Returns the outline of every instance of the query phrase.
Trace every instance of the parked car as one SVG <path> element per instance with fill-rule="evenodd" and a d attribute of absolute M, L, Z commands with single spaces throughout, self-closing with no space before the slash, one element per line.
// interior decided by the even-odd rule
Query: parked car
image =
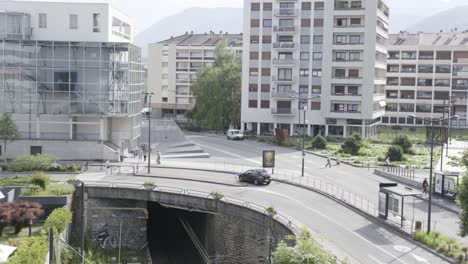
<path fill-rule="evenodd" d="M 244 140 L 244 136 L 242 132 L 239 130 L 233 129 L 231 129 L 227 131 L 227 139 L 230 140 Z"/>
<path fill-rule="evenodd" d="M 271 180 L 271 178 L 269 174 L 266 170 L 262 169 L 257 169 L 255 170 L 249 170 L 245 172 L 238 175 L 239 182 L 248 182 L 252 183 L 256 185 L 266 185 L 270 184 Z"/>

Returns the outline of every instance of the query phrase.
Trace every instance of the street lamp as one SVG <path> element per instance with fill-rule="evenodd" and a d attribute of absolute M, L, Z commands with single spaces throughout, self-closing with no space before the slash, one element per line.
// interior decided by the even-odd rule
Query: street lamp
<path fill-rule="evenodd" d="M 432 181 L 433 177 L 432 178 L 433 170 L 433 166 L 434 144 L 434 123 L 439 123 L 448 120 L 450 123 L 450 120 L 459 118 L 459 117 L 455 115 L 450 117 L 447 119 L 444 118 L 440 119 L 428 119 L 416 117 L 415 115 L 410 115 L 411 118 L 416 119 L 422 120 L 431 124 L 431 152 L 430 163 L 429 184 L 429 190 L 428 211 L 428 216 L 427 233 L 429 234 L 431 230 L 431 220 L 432 198 L 432 191 L 433 185 Z"/>
<path fill-rule="evenodd" d="M 151 106 L 151 97 L 156 93 L 152 92 L 146 92 L 144 93 L 143 93 L 148 100 L 149 115 L 148 118 L 148 174 L 150 174 L 151 170 L 151 163 L 150 165 L 151 157 L 151 115 L 152 111 Z"/>
<path fill-rule="evenodd" d="M 292 93 L 300 95 L 298 96 L 300 97 L 295 97 L 291 95 L 290 98 L 294 99 L 298 99 L 303 105 L 303 122 L 302 141 L 302 169 L 301 176 L 304 177 L 305 163 L 305 134 L 306 132 L 304 131 L 306 127 L 306 115 L 307 107 L 310 101 L 312 100 L 321 98 L 321 95 L 309 98 L 301 98 L 300 96 L 302 93 L 298 92 L 300 93 L 290 92 Z M 306 103 L 304 106 L 304 102 Z M 300 116 L 300 111 L 299 114 Z M 300 119 L 299 122 L 300 124 Z"/>

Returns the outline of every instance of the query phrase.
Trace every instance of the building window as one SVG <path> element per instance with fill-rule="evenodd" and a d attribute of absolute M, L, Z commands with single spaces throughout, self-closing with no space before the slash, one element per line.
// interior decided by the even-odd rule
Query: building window
<path fill-rule="evenodd" d="M 267 77 L 271 75 L 271 69 L 269 68 L 262 68 L 262 76 L 267 76 Z"/>
<path fill-rule="evenodd" d="M 39 13 L 39 28 L 47 28 L 47 14 L 43 13 Z"/>
<path fill-rule="evenodd" d="M 259 42 L 259 36 L 257 35 L 254 35 L 250 36 L 250 43 L 253 44 L 258 44 Z"/>
<path fill-rule="evenodd" d="M 357 78 L 361 77 L 359 75 L 359 70 L 357 69 L 349 69 L 348 72 L 348 77 L 353 78 Z"/>
<path fill-rule="evenodd" d="M 70 23 L 69 25 L 70 29 L 78 29 L 78 15 L 76 14 L 70 14 L 69 19 L 69 23 Z"/>
<path fill-rule="evenodd" d="M 258 76 L 258 69 L 256 68 L 250 68 L 249 73 L 250 76 Z"/>
<path fill-rule="evenodd" d="M 322 52 L 314 52 L 313 55 L 313 60 L 316 61 L 321 61 L 322 59 L 322 54 L 323 56 Z"/>
<path fill-rule="evenodd" d="M 359 52 L 350 52 L 349 55 L 349 60 L 352 61 L 361 61 L 361 53 Z"/>
<path fill-rule="evenodd" d="M 167 68 L 168 66 L 168 62 L 162 62 L 162 66 L 163 68 Z"/>
<path fill-rule="evenodd" d="M 353 26 L 360 26 L 362 22 L 361 18 L 351 18 L 350 21 L 350 25 Z"/>
<path fill-rule="evenodd" d="M 249 84 L 249 92 L 258 92 L 258 85 L 256 84 Z"/>
<path fill-rule="evenodd" d="M 30 155 L 42 155 L 42 146 L 31 146 L 30 149 Z"/>
<path fill-rule="evenodd" d="M 164 73 L 162 75 L 162 79 L 165 80 L 169 79 L 168 78 L 168 74 Z"/>
<path fill-rule="evenodd" d="M 271 44 L 272 40 L 272 39 L 271 35 L 264 35 L 262 38 L 262 43 L 265 44 Z"/>
<path fill-rule="evenodd" d="M 314 19 L 314 26 L 315 28 L 319 27 L 323 27 L 324 23 L 323 19 Z"/>
<path fill-rule="evenodd" d="M 335 69 L 334 73 L 334 77 L 339 78 L 345 78 L 346 76 L 346 70 L 344 69 Z"/>
<path fill-rule="evenodd" d="M 315 2 L 314 5 L 314 9 L 317 10 L 324 10 L 324 2 Z"/>
<path fill-rule="evenodd" d="M 249 108 L 257 108 L 258 106 L 258 101 L 256 100 L 249 100 Z"/>
<path fill-rule="evenodd" d="M 271 58 L 271 52 L 262 52 L 262 60 L 270 60 Z"/>
<path fill-rule="evenodd" d="M 260 11 L 260 3 L 251 3 L 251 11 Z"/>
<path fill-rule="evenodd" d="M 302 19 L 301 22 L 301 27 L 310 27 L 311 25 L 311 19 Z"/>
<path fill-rule="evenodd" d="M 270 101 L 268 100 L 261 100 L 261 108 L 265 109 L 266 107 L 266 109 L 270 108 Z"/>
<path fill-rule="evenodd" d="M 303 2 L 302 5 L 302 10 L 311 10 L 312 3 L 310 2 Z"/>
<path fill-rule="evenodd" d="M 319 102 L 311 102 L 311 110 L 321 110 L 321 103 Z"/>
<path fill-rule="evenodd" d="M 100 32 L 100 14 L 96 13 L 94 14 L 93 15 L 93 32 Z"/>
<path fill-rule="evenodd" d="M 250 52 L 250 60 L 258 60 L 259 56 L 258 52 Z"/>
<path fill-rule="evenodd" d="M 292 69 L 288 68 L 281 68 L 279 69 L 278 70 L 278 79 L 281 80 L 292 80 Z"/>
<path fill-rule="evenodd" d="M 317 77 L 321 77 L 322 75 L 322 69 L 313 69 L 312 72 L 312 76 Z"/>
<path fill-rule="evenodd" d="M 308 35 L 301 35 L 301 38 L 300 43 L 303 44 L 310 44 L 310 36 Z"/>
<path fill-rule="evenodd" d="M 361 41 L 361 36 L 359 35 L 350 35 L 349 39 L 349 43 L 352 44 L 362 44 Z"/>
<path fill-rule="evenodd" d="M 272 11 L 272 3 L 264 3 L 263 6 L 263 11 Z"/>
<path fill-rule="evenodd" d="M 311 53 L 307 52 L 301 52 L 300 55 L 300 60 L 304 61 L 308 61 L 310 56 L 308 55 Z"/>
<path fill-rule="evenodd" d="M 321 35 L 317 35 L 319 36 L 314 36 L 313 43 L 316 44 L 323 44 L 323 36 Z"/>
<path fill-rule="evenodd" d="M 272 27 L 272 19 L 264 19 L 263 22 L 263 27 Z"/>
<path fill-rule="evenodd" d="M 308 77 L 309 75 L 309 69 L 300 69 L 300 71 L 299 76 L 302 77 Z"/>
<path fill-rule="evenodd" d="M 258 19 L 251 19 L 250 26 L 250 27 L 255 28 L 260 26 L 260 20 Z"/>
<path fill-rule="evenodd" d="M 270 91 L 270 84 L 261 84 L 261 92 L 264 93 L 269 93 Z"/>

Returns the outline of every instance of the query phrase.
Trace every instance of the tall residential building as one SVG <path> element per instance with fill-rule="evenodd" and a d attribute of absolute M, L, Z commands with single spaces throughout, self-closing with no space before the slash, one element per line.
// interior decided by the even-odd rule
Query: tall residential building
<path fill-rule="evenodd" d="M 195 80 L 197 71 L 204 67 L 209 67 L 215 61 L 215 50 L 218 44 L 224 43 L 227 48 L 239 54 L 242 52 L 242 34 L 215 33 L 195 34 L 186 32 L 186 34 L 156 43 L 149 46 L 148 91 L 156 94 L 152 97 L 151 108 L 156 111 L 152 113 L 157 117 L 173 117 L 177 111 L 177 118 L 184 118 L 184 113 L 188 110 L 192 109 L 195 99 L 190 88 L 191 83 Z"/>
<path fill-rule="evenodd" d="M 2 1 L 0 16 L 0 114 L 10 112 L 21 133 L 21 139 L 8 146 L 8 159 L 21 154 L 52 154 L 61 159 L 74 160 L 115 160 L 127 150 L 137 147 L 140 135 L 140 117 L 142 108 L 143 72 L 141 61 L 140 49 L 132 44 L 132 27 L 127 16 L 105 4 L 44 2 L 34 1 Z M 4 146 L 0 145 L 0 155 L 4 155 Z"/>
<path fill-rule="evenodd" d="M 345 137 L 355 132 L 369 137 L 376 133 L 376 126 L 384 114 L 385 98 L 386 62 L 389 14 L 388 7 L 380 0 L 334 0 L 326 1 L 314 0 L 244 0 L 244 42 L 242 96 L 242 129 L 261 134 L 279 128 L 287 129 L 291 135 L 304 132 L 310 135 L 323 135 Z M 304 106 L 306 110 L 306 125 L 302 125 Z"/>
<path fill-rule="evenodd" d="M 410 114 L 423 118 L 437 118 L 448 117 L 448 109 L 450 114 L 459 116 L 459 120 L 453 120 L 451 125 L 455 127 L 466 128 L 468 111 L 467 105 L 468 91 L 468 33 L 426 33 L 410 34 L 404 32 L 390 36 L 388 58 L 386 95 L 387 99 L 386 114 L 382 119 L 382 124 L 408 126 L 427 126 L 423 120 L 411 118 Z"/>

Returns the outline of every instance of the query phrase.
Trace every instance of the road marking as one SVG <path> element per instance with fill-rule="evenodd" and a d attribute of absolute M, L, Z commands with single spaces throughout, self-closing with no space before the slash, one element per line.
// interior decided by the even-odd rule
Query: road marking
<path fill-rule="evenodd" d="M 394 249 L 401 252 L 406 253 L 410 252 L 411 250 L 410 248 L 402 246 L 397 246 L 399 245 L 395 246 L 394 245 Z"/>
<path fill-rule="evenodd" d="M 231 152 L 225 151 L 217 148 L 204 145 L 199 143 L 195 143 L 195 144 L 204 148 L 207 148 L 212 149 L 216 151 L 221 152 L 228 155 L 238 158 L 243 160 L 248 161 L 253 163 L 262 165 L 262 162 L 260 162 L 256 160 L 246 158 L 240 155 L 235 154 Z"/>
<path fill-rule="evenodd" d="M 430 264 L 427 260 L 423 258 L 412 253 L 410 254 L 417 260 L 415 261 L 421 262 L 426 264 Z"/>
<path fill-rule="evenodd" d="M 338 226 L 351 233 L 360 238 L 366 242 L 372 245 L 379 250 L 393 258 L 395 260 L 403 264 L 408 264 L 408 263 L 400 259 L 391 253 L 379 246 L 375 244 L 361 235 L 350 229 L 342 225 L 341 224 L 330 217 L 308 206 L 304 203 L 303 202 L 290 197 L 287 197 L 291 200 L 297 203 L 319 215 L 333 223 L 337 226 Z M 267 191 L 265 192 L 269 193 L 275 194 L 282 197 L 286 196 L 272 191 Z M 256 189 L 256 191 L 264 192 L 265 190 L 260 189 Z M 412 256 L 416 258 L 415 256 L 416 255 Z"/>
<path fill-rule="evenodd" d="M 367 256 L 379 264 L 386 264 L 382 262 L 381 262 L 377 259 L 370 255 Z"/>

